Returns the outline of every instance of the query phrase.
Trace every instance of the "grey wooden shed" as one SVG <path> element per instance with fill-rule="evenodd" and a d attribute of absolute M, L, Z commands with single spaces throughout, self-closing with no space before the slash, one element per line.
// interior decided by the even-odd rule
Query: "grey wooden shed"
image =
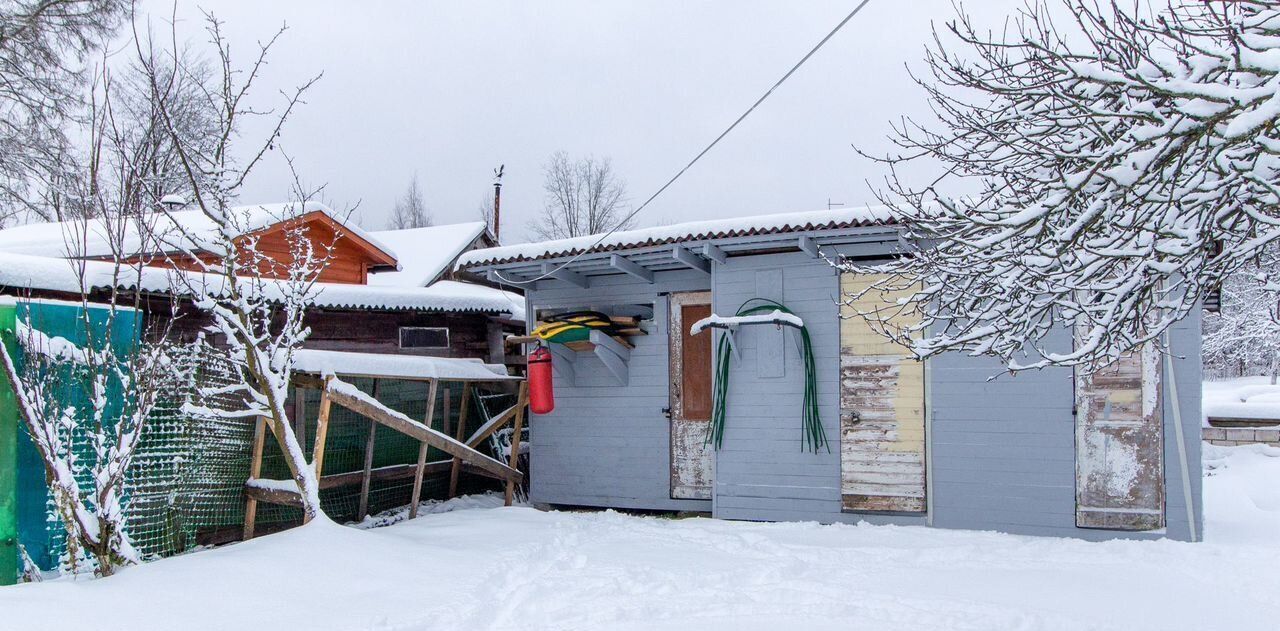
<path fill-rule="evenodd" d="M 463 255 L 458 267 L 503 283 L 547 277 L 525 285 L 528 323 L 562 311 L 593 310 L 616 316 L 639 316 L 645 334 L 628 338 L 630 348 L 605 340 L 575 349 L 555 347 L 555 410 L 530 418 L 531 501 L 541 504 L 709 512 L 716 518 L 923 525 L 1051 536 L 1197 539 L 1202 527 L 1200 448 L 1200 321 L 1197 315 L 1178 323 L 1169 336 L 1172 353 L 1141 352 L 1087 379 L 1061 367 L 1008 376 L 997 359 L 948 354 L 921 362 L 868 331 L 859 317 L 841 317 L 841 292 L 868 280 L 832 267 L 827 258 L 841 256 L 873 261 L 901 251 L 900 229 L 882 209 L 825 210 L 696 222 L 616 233 L 603 240 L 586 237 L 477 250 Z M 723 445 L 715 450 L 705 444 L 713 355 L 710 331 L 691 336 L 691 322 L 711 314 L 731 316 L 752 297 L 776 300 L 800 316 L 812 340 L 818 408 L 830 449 L 805 450 L 800 429 L 805 370 L 800 352 L 782 326 L 740 327 L 734 334 Z M 1066 328 L 1053 337 L 1067 349 L 1073 340 Z"/>

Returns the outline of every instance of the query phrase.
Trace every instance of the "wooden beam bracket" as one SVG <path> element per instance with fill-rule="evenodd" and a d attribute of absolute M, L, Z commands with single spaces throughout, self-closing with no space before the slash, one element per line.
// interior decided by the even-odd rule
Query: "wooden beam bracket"
<path fill-rule="evenodd" d="M 655 283 L 655 276 L 654 271 L 643 267 L 636 263 L 618 254 L 612 254 L 610 260 L 610 266 L 615 269 L 651 284 Z"/>
<path fill-rule="evenodd" d="M 701 252 L 702 256 L 719 264 L 725 264 L 727 261 L 727 254 L 719 247 L 713 244 L 708 243 L 701 246 Z"/>
<path fill-rule="evenodd" d="M 711 272 L 711 265 L 710 261 L 699 256 L 693 252 L 683 247 L 677 245 L 672 248 L 672 258 L 682 264 L 689 268 L 709 275 Z"/>
<path fill-rule="evenodd" d="M 585 289 L 589 287 L 589 282 L 587 277 L 581 274 L 551 263 L 543 263 L 542 268 L 543 273 L 551 277 L 574 285 L 580 288 Z"/>

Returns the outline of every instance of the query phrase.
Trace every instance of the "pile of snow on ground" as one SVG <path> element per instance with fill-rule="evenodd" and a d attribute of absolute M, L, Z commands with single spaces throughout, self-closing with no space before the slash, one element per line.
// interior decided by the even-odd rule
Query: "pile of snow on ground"
<path fill-rule="evenodd" d="M 1269 377 L 1243 377 L 1218 381 L 1206 381 L 1203 385 L 1202 411 L 1206 418 L 1274 419 L 1280 421 L 1280 385 L 1271 385 Z"/>
<path fill-rule="evenodd" d="M 371 530 L 344 527 L 327 521 L 238 544 L 152 563 L 100 581 L 58 581 L 0 589 L 0 610 L 5 628 L 373 630 L 464 629 L 684 629 L 746 631 L 762 629 L 921 630 L 1274 629 L 1280 614 L 1280 450 L 1260 447 L 1206 448 L 1206 543 L 1115 541 L 1102 543 L 913 527 L 754 523 L 628 516 L 612 512 L 541 512 L 525 507 L 454 510 Z M 432 505 L 425 513 L 468 504 L 495 505 L 492 497 Z"/>

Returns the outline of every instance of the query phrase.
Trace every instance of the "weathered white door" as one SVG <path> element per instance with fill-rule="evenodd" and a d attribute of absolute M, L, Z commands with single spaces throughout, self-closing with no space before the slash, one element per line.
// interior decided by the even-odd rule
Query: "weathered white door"
<path fill-rule="evenodd" d="M 880 312 L 880 317 L 900 327 L 908 323 L 896 312 L 895 300 L 908 294 L 885 296 L 872 292 L 860 300 L 841 307 L 840 404 L 841 493 L 843 511 L 922 512 L 926 511 L 926 490 L 924 365 L 905 348 L 892 342 L 877 332 L 858 313 Z M 845 273 L 841 275 L 842 295 L 857 293 L 879 279 L 878 275 Z"/>
<path fill-rule="evenodd" d="M 669 372 L 670 378 L 669 399 L 670 421 L 670 490 L 672 499 L 710 499 L 713 476 L 713 449 L 707 444 L 712 408 L 712 333 L 708 331 L 695 336 L 689 335 L 689 328 L 695 322 L 711 314 L 711 292 L 681 292 L 668 295 L 669 315 Z"/>
<path fill-rule="evenodd" d="M 1164 500 L 1163 426 L 1160 386 L 1159 353 L 1151 344 L 1138 351 L 1127 355 L 1108 366 L 1088 375 L 1076 371 L 1076 523 L 1078 527 L 1126 530 L 1154 530 L 1165 526 Z"/>

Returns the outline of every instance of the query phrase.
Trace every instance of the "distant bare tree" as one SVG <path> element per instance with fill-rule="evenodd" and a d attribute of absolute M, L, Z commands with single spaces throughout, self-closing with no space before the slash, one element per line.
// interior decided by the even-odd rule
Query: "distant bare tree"
<path fill-rule="evenodd" d="M 388 223 L 388 229 L 398 230 L 431 226 L 433 222 L 425 203 L 417 175 L 415 173 L 408 188 L 400 199 L 394 205 L 392 215 Z"/>
<path fill-rule="evenodd" d="M 491 234 L 495 231 L 493 223 L 494 215 L 494 199 L 492 190 L 482 195 L 477 207 L 476 213 L 480 220 L 485 223 L 487 231 Z"/>
<path fill-rule="evenodd" d="M 93 50 L 116 29 L 132 4 L 131 0 L 0 0 L 0 225 L 19 213 L 29 210 L 30 190 L 39 176 L 59 164 L 66 153 L 65 123 L 79 112 L 85 76 L 84 62 Z"/>
<path fill-rule="evenodd" d="M 631 221 L 625 218 L 623 205 L 626 201 L 626 183 L 614 172 L 610 159 L 589 156 L 572 162 L 567 153 L 562 151 L 554 153 L 544 167 L 544 188 L 546 195 L 543 210 L 538 220 L 530 224 L 531 231 L 541 239 L 557 239 L 601 233 L 616 228 L 625 229 L 631 226 Z"/>

